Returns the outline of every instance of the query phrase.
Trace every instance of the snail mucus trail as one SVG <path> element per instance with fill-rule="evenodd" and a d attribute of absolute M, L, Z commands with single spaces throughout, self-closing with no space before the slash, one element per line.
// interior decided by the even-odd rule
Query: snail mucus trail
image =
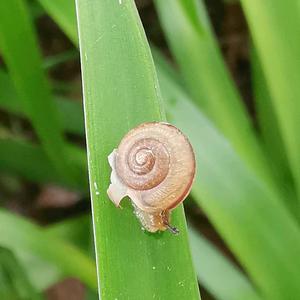
<path fill-rule="evenodd" d="M 129 131 L 122 139 L 117 149 L 114 149 L 108 158 L 112 170 L 111 177 L 111 183 L 107 191 L 110 200 L 119 208 L 121 200 L 128 195 L 133 205 L 136 215 L 145 229 L 150 232 L 163 231 L 167 229 L 176 234 L 179 231 L 174 227 L 170 225 L 170 212 L 182 202 L 190 192 L 195 174 L 195 156 L 191 145 L 185 135 L 173 125 L 162 122 L 151 122 L 144 123 Z"/>

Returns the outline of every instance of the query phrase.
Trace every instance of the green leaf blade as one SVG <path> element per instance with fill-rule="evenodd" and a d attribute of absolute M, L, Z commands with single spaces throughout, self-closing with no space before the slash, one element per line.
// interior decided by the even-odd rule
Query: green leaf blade
<path fill-rule="evenodd" d="M 76 44 L 78 43 L 78 38 L 75 30 L 76 26 L 76 14 L 75 9 L 74 0 L 38 0 L 38 1 L 44 8 L 48 13 L 52 15 L 56 23 L 63 28 L 63 30 L 73 43 Z"/>
<path fill-rule="evenodd" d="M 56 168 L 62 176 L 71 181 L 76 181 L 77 175 L 73 174 L 73 169 L 69 163 L 68 157 L 65 148 L 64 141 L 57 111 L 54 102 L 52 101 L 50 92 L 45 75 L 43 74 L 41 57 L 37 47 L 37 43 L 32 24 L 30 20 L 28 11 L 23 0 L 14 0 L 7 2 L 0 2 L 0 49 L 10 73 L 17 91 L 24 110 L 29 117 L 38 136 L 43 144 L 45 151 Z"/>
<path fill-rule="evenodd" d="M 186 227 L 182 206 L 173 212 L 172 220 L 181 230 L 180 236 L 171 236 L 169 232 L 154 234 L 145 233 L 132 212 L 132 207 L 124 201 L 122 210 L 117 210 L 105 194 L 109 184 L 110 169 L 106 158 L 118 144 L 125 133 L 130 129 L 143 122 L 165 120 L 156 76 L 149 48 L 133 0 L 111 1 L 87 1 L 77 0 L 77 8 L 84 93 L 86 127 L 91 196 L 92 200 L 96 254 L 98 262 L 99 290 L 102 299 L 126 298 L 134 299 L 140 294 L 146 299 L 160 298 L 165 299 L 199 299 L 199 293 L 187 240 Z M 180 261 L 178 257 L 178 249 L 180 249 Z"/>
<path fill-rule="evenodd" d="M 300 66 L 299 53 L 300 49 L 299 34 L 299 4 L 295 1 L 290 1 L 288 4 L 281 1 L 254 1 L 242 0 L 241 2 L 250 28 L 258 56 L 261 62 L 266 80 L 270 91 L 272 103 L 277 117 L 281 134 L 284 141 L 290 167 L 294 177 L 299 198 L 300 192 L 300 141 L 299 137 L 300 119 L 300 90 L 299 85 L 300 77 L 299 72 Z"/>
<path fill-rule="evenodd" d="M 96 290 L 96 286 L 94 262 L 75 247 L 59 239 L 48 234 L 38 226 L 30 222 L 19 216 L 17 216 L 3 210 L 0 210 L 0 244 L 14 252 L 19 259 L 26 265 L 26 269 L 29 269 L 28 257 L 29 253 L 31 257 L 31 262 L 37 259 L 41 259 L 62 272 L 64 276 L 75 276 L 90 287 Z"/>
<path fill-rule="evenodd" d="M 86 161 L 85 152 L 84 152 L 76 147 L 68 145 L 68 151 L 72 157 L 72 162 L 81 170 L 82 176 L 82 181 L 76 184 L 70 183 L 66 178 L 61 176 L 53 166 L 53 165 L 41 147 L 24 141 L 8 138 L 0 137 L 0 170 L 15 176 L 21 176 L 31 181 L 45 184 L 50 183 L 58 184 L 64 186 L 75 189 L 79 191 L 86 192 L 87 186 L 86 173 Z"/>
<path fill-rule="evenodd" d="M 11 251 L 0 246 L 0 295 L 1 299 L 17 299 L 24 300 L 28 299 L 37 300 L 41 300 L 42 296 L 38 293 L 32 285 L 24 269 L 21 265 L 19 261 Z"/>
<path fill-rule="evenodd" d="M 189 234 L 194 261 L 195 266 L 200 283 L 218 300 L 257 300 L 261 299 L 258 293 L 249 281 L 247 277 L 228 259 L 216 249 L 216 247 L 203 237 L 196 230 L 189 226 Z"/>

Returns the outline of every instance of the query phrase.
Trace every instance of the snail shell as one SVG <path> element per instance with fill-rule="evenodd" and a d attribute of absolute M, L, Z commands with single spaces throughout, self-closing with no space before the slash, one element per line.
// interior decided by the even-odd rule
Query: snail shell
<path fill-rule="evenodd" d="M 142 124 L 128 132 L 120 143 L 118 149 L 114 149 L 108 158 L 112 170 L 111 177 L 111 183 L 107 191 L 109 197 L 116 206 L 119 206 L 121 200 L 126 196 L 130 197 L 135 210 L 135 214 L 140 220 L 144 228 L 151 232 L 168 229 L 177 234 L 177 229 L 172 227 L 169 223 L 169 212 L 184 200 L 190 191 L 195 173 L 195 159 L 192 147 L 188 140 L 181 131 L 171 124 L 159 122 L 152 122 Z"/>

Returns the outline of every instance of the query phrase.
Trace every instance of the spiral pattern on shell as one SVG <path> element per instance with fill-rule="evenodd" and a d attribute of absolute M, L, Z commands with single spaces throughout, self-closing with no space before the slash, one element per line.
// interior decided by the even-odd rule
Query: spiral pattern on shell
<path fill-rule="evenodd" d="M 153 138 L 143 138 L 139 139 L 126 139 L 120 146 L 118 150 L 117 161 L 116 165 L 118 174 L 126 184 L 128 186 L 136 190 L 147 190 L 156 186 L 162 182 L 168 174 L 169 168 L 169 162 L 170 160 L 168 151 L 161 142 Z"/>
<path fill-rule="evenodd" d="M 185 199 L 190 190 L 193 180 L 195 172 L 195 160 L 192 148 L 186 137 L 175 127 L 167 123 L 157 122 L 145 123 L 131 130 L 122 140 L 117 150 L 115 161 L 116 163 L 116 172 L 119 178 L 128 188 L 128 195 L 137 206 L 145 211 L 160 211 L 172 209 Z"/>

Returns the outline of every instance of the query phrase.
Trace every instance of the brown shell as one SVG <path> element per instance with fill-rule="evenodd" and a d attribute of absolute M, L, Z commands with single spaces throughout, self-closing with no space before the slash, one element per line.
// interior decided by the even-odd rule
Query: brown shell
<path fill-rule="evenodd" d="M 149 219 L 149 215 L 153 216 L 153 220 L 158 218 L 162 219 L 162 215 L 167 219 L 164 221 L 160 220 L 160 223 L 168 222 L 168 211 L 174 208 L 185 199 L 191 188 L 195 173 L 195 159 L 192 147 L 188 140 L 179 129 L 167 123 L 159 122 L 153 122 L 149 123 L 144 123 L 133 129 L 123 138 L 117 150 L 115 149 L 109 157 L 109 161 L 112 168 L 111 184 L 108 190 L 108 194 L 111 200 L 118 206 L 122 198 L 126 195 L 130 197 L 136 209 L 136 213 L 147 230 L 151 231 L 162 230 L 166 229 L 166 224 L 155 227 L 156 220 L 150 227 L 144 223 L 142 219 Z"/>

